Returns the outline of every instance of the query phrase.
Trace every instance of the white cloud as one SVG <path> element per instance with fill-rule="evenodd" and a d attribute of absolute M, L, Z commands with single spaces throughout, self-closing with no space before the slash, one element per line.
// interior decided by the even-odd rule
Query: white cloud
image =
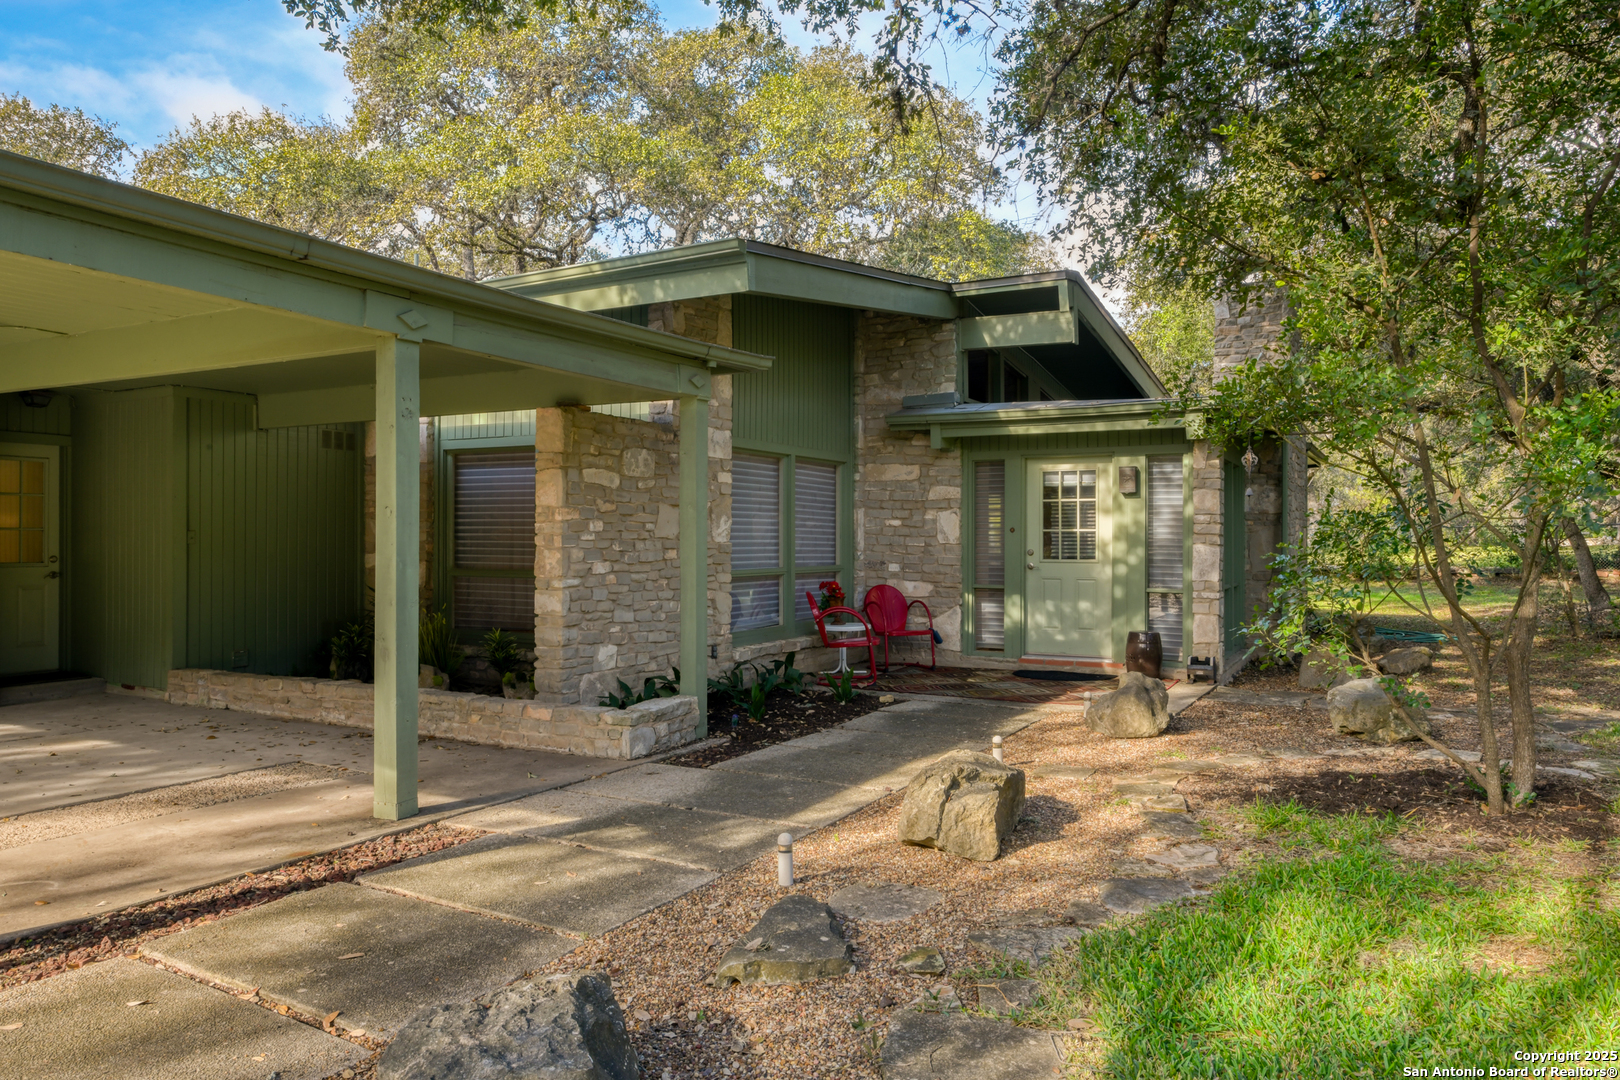
<path fill-rule="evenodd" d="M 207 70 L 215 65 L 208 63 L 193 66 L 184 58 L 170 58 L 163 66 L 154 66 L 133 74 L 132 81 L 149 103 L 156 106 L 178 125 L 185 125 L 194 117 L 206 117 L 239 109 L 256 112 L 264 105 L 259 98 L 239 88 L 223 73 Z"/>

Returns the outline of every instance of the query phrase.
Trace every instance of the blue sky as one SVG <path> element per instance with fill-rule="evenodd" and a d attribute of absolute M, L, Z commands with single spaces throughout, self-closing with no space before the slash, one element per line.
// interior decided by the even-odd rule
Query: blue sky
<path fill-rule="evenodd" d="M 121 135 L 138 148 L 148 147 L 193 116 L 266 106 L 304 117 L 347 115 L 349 107 L 341 57 L 321 49 L 321 36 L 287 14 L 277 0 L 153 0 L 0 0 L 0 92 L 21 92 L 36 102 L 75 106 L 116 122 Z M 937 76 L 983 110 L 995 85 L 980 44 L 936 48 L 931 58 Z M 698 0 L 668 0 L 659 6 L 671 26 L 709 26 L 715 22 L 714 10 Z M 1036 226 L 1039 207 L 1032 191 L 1021 185 L 997 212 L 1028 227 Z M 807 47 L 815 42 L 794 20 L 786 20 L 783 29 L 794 43 Z"/>

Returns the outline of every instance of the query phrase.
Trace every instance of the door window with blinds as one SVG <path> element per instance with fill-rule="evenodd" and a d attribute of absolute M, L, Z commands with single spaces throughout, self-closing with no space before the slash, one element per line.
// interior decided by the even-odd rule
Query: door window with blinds
<path fill-rule="evenodd" d="M 1005 481 L 1006 465 L 1003 460 L 976 462 L 973 475 L 974 517 L 973 548 L 973 627 L 975 648 L 994 652 L 1005 648 Z"/>
<path fill-rule="evenodd" d="M 1095 561 L 1097 557 L 1097 474 L 1095 469 L 1043 471 L 1041 492 L 1042 558 L 1051 561 Z"/>
<path fill-rule="evenodd" d="M 494 628 L 529 633 L 534 632 L 535 562 L 535 458 L 532 449 L 497 452 L 461 452 L 451 455 L 452 513 L 452 558 L 449 570 L 454 624 L 458 629 L 479 631 Z"/>
<path fill-rule="evenodd" d="M 788 630 L 788 623 L 805 623 L 811 618 L 805 593 L 819 590 L 820 581 L 843 577 L 838 544 L 838 465 L 787 456 L 773 456 L 738 452 L 732 460 L 732 632 Z"/>
<path fill-rule="evenodd" d="M 1183 461 L 1181 456 L 1148 458 L 1147 512 L 1148 522 L 1147 550 L 1148 628 L 1160 634 L 1165 660 L 1181 657 L 1184 636 L 1184 572 L 1185 502 Z"/>

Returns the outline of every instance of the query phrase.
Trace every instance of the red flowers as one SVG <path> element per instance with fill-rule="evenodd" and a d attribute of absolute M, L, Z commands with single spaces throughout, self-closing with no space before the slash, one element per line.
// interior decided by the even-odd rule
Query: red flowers
<path fill-rule="evenodd" d="M 820 605 L 823 609 L 844 605 L 845 593 L 837 580 L 827 580 L 820 582 L 819 587 L 821 592 Z"/>

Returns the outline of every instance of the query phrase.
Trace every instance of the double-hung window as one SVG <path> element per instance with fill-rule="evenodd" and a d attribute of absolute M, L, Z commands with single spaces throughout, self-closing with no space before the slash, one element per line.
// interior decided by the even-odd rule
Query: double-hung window
<path fill-rule="evenodd" d="M 804 458 L 739 452 L 732 460 L 732 633 L 753 634 L 762 639 L 804 630 L 811 618 L 805 592 L 816 592 L 824 579 L 848 580 L 839 552 L 839 465 Z"/>

